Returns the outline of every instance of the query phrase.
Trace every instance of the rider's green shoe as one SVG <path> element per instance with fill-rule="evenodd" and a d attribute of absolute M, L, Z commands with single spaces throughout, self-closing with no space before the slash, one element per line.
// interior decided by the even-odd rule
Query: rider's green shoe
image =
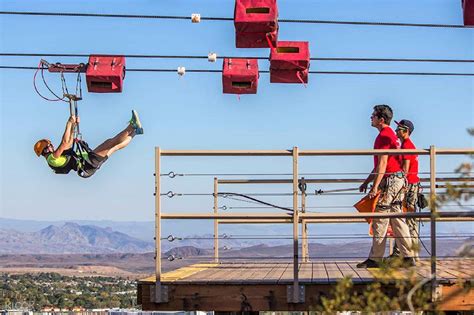
<path fill-rule="evenodd" d="M 132 110 L 132 117 L 130 121 L 131 126 L 135 129 L 135 133 L 138 134 L 143 134 L 143 128 L 139 118 L 138 114 L 136 110 Z"/>

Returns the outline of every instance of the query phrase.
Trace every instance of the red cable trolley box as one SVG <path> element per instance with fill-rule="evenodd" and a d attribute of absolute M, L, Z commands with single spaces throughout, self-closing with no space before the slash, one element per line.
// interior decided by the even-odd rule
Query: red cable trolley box
<path fill-rule="evenodd" d="M 248 32 L 250 33 L 244 32 L 236 32 L 236 48 L 269 48 L 269 41 L 272 47 L 276 46 L 278 34 L 278 31 L 274 31 L 272 32 L 258 32 L 254 33 Z"/>
<path fill-rule="evenodd" d="M 270 55 L 270 83 L 308 83 L 308 70 L 310 65 L 309 42 L 303 42 L 281 41 L 277 43 L 277 47 L 272 47 Z"/>
<path fill-rule="evenodd" d="M 230 94 L 256 94 L 257 92 L 259 74 L 258 67 L 258 63 L 256 59 L 247 59 L 225 58 L 223 62 L 223 73 L 222 77 L 223 89 L 223 93 Z"/>
<path fill-rule="evenodd" d="M 276 43 L 278 30 L 278 10 L 276 0 L 236 0 L 234 14 L 234 22 L 236 33 L 236 48 L 269 48 L 269 40 L 274 47 Z"/>
<path fill-rule="evenodd" d="M 270 55 L 270 68 L 276 70 L 292 70 L 296 69 L 301 70 L 308 69 L 310 61 L 309 46 L 309 42 L 278 41 L 277 47 L 272 47 Z"/>
<path fill-rule="evenodd" d="M 472 0 L 462 0 L 463 13 L 464 21 L 464 25 L 467 26 L 474 26 L 474 1 Z"/>
<path fill-rule="evenodd" d="M 88 90 L 89 92 L 102 93 L 115 93 L 122 92 L 123 86 L 123 82 L 125 75 L 125 57 L 121 56 L 110 56 L 90 55 L 86 74 L 86 78 Z"/>
<path fill-rule="evenodd" d="M 270 83 L 301 83 L 305 84 L 308 83 L 308 74 L 309 70 L 308 69 L 302 70 L 278 70 L 270 69 Z"/>

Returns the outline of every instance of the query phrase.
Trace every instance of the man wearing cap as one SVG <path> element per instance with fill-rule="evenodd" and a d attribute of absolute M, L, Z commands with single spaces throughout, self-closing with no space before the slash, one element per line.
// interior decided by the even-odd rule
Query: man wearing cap
<path fill-rule="evenodd" d="M 402 155 L 402 167 L 407 178 L 408 186 L 405 198 L 405 205 L 408 212 L 415 212 L 420 188 L 420 180 L 418 176 L 418 155 Z M 396 133 L 402 144 L 401 149 L 416 149 L 416 148 L 410 137 L 414 129 L 413 123 L 409 120 L 404 119 L 398 122 L 394 121 L 397 124 Z M 418 231 L 419 233 L 418 223 L 415 218 L 407 218 L 406 220 L 411 236 L 414 255 L 414 259 L 418 260 L 419 246 L 419 238 Z M 395 245 L 391 257 L 396 257 L 400 256 L 400 252 L 396 243 Z"/>
<path fill-rule="evenodd" d="M 362 192 L 366 192 L 369 183 L 373 181 L 372 187 L 369 193 L 369 198 L 374 198 L 380 194 L 375 211 L 378 213 L 401 213 L 406 179 L 402 169 L 400 158 L 398 155 L 385 155 L 374 155 L 374 168 L 359 189 Z M 412 266 L 415 264 L 412 256 L 411 244 L 411 240 L 408 226 L 403 218 L 374 218 L 372 221 L 373 237 L 371 250 L 368 259 L 356 265 L 359 268 L 375 268 L 379 267 L 379 263 L 383 258 L 385 250 L 388 226 L 391 225 L 400 253 L 403 258 L 404 265 Z M 393 110 L 387 105 L 376 105 L 371 116 L 371 126 L 379 130 L 379 135 L 375 138 L 374 149 L 400 149 L 400 143 L 395 133 L 389 126 L 393 116 Z"/>

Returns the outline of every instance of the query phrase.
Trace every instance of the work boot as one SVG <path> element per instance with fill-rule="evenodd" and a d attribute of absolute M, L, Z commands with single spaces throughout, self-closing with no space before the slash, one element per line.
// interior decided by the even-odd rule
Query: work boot
<path fill-rule="evenodd" d="M 362 262 L 356 265 L 357 268 L 379 268 L 379 263 L 369 258 Z"/>
<path fill-rule="evenodd" d="M 402 265 L 403 263 L 403 267 L 412 267 L 416 266 L 416 263 L 414 258 L 412 257 L 404 257 L 403 260 Z"/>
<path fill-rule="evenodd" d="M 132 110 L 132 117 L 130 121 L 130 125 L 134 128 L 135 132 L 135 134 L 142 134 L 144 133 L 142 125 L 139 118 L 138 114 L 136 110 Z"/>
<path fill-rule="evenodd" d="M 400 261 L 402 259 L 399 253 L 395 253 L 395 252 L 393 253 L 387 257 L 386 256 L 383 260 L 383 262 L 388 264 L 392 263 L 396 261 Z"/>

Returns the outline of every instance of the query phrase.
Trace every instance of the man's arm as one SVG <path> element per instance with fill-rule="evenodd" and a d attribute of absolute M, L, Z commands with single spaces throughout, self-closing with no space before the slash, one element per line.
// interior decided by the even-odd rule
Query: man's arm
<path fill-rule="evenodd" d="M 408 174 L 410 165 L 410 160 L 406 159 L 404 159 L 403 162 L 402 169 L 403 167 L 403 172 L 406 174 Z"/>
<path fill-rule="evenodd" d="M 369 183 L 374 180 L 375 174 L 375 169 L 373 169 L 364 182 L 360 185 L 359 190 L 360 192 L 364 192 L 365 193 L 367 189 Z"/>
<path fill-rule="evenodd" d="M 74 116 L 70 116 L 66 124 L 66 127 L 60 144 L 56 150 L 52 153 L 54 157 L 55 158 L 59 158 L 65 150 L 66 150 L 72 147 L 74 139 L 73 135 L 74 129 L 74 127 L 76 123 L 76 117 Z"/>
<path fill-rule="evenodd" d="M 371 189 L 369 193 L 369 198 L 374 198 L 378 192 L 378 188 L 385 174 L 388 160 L 388 155 L 381 155 L 379 157 L 377 166 L 375 170 L 375 178 L 373 183 L 373 187 Z"/>

